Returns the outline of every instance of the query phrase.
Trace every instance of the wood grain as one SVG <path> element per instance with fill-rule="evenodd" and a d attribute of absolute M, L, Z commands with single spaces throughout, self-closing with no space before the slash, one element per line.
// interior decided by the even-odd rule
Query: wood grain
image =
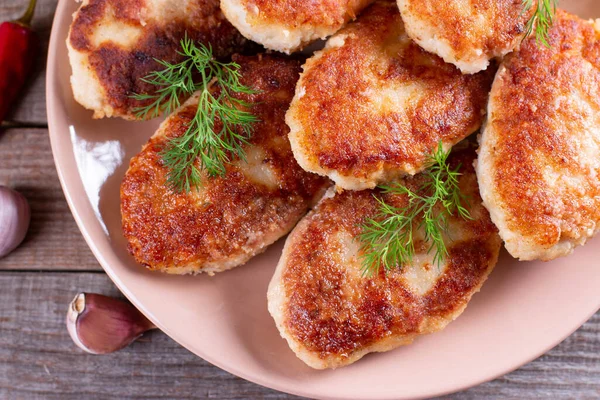
<path fill-rule="evenodd" d="M 8 129 L 0 133 L 0 184 L 16 189 L 25 195 L 30 203 L 32 214 L 30 229 L 24 242 L 15 252 L 0 260 L 0 270 L 102 270 L 86 244 L 70 212 L 62 191 L 52 157 L 47 129 Z"/>
<path fill-rule="evenodd" d="M 5 272 L 0 274 L 0 348 L 0 399 L 102 399 L 106 398 L 133 399 L 169 398 L 184 399 L 216 398 L 221 399 L 289 399 L 296 398 L 244 381 L 214 367 L 181 347 L 160 332 L 153 332 L 123 351 L 108 356 L 95 356 L 84 353 L 72 344 L 64 326 L 67 303 L 80 291 L 95 292 L 118 296 L 118 292 L 103 273 L 17 273 Z M 503 378 L 455 395 L 443 397 L 447 399 L 596 399 L 600 397 L 600 313 L 565 342 L 542 358 Z"/>
<path fill-rule="evenodd" d="M 68 303 L 79 291 L 98 292 L 118 296 L 118 292 L 104 274 L 86 273 L 0 273 L 0 341 L 0 399 L 97 399 L 101 398 L 132 399 L 175 398 L 180 399 L 203 398 L 238 399 L 260 398 L 267 399 L 282 399 L 290 397 L 237 378 L 212 366 L 185 350 L 160 332 L 151 333 L 123 351 L 108 356 L 96 356 L 87 354 L 75 347 L 65 329 L 64 320 Z"/>

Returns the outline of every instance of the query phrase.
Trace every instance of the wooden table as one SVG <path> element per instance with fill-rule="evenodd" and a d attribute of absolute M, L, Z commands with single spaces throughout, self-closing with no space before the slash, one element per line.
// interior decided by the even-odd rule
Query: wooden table
<path fill-rule="evenodd" d="M 19 249 L 0 261 L 0 399 L 43 399 L 150 398 L 287 399 L 296 398 L 245 381 L 215 367 L 192 354 L 160 332 L 151 333 L 123 351 L 107 356 L 93 356 L 84 353 L 73 345 L 65 329 L 64 320 L 67 305 L 78 291 L 87 291 L 119 296 L 119 292 L 104 273 L 88 248 L 75 224 L 63 195 L 54 167 L 48 138 L 44 91 L 45 49 L 37 61 L 36 72 L 19 103 L 0 133 L 0 184 L 16 188 L 29 199 L 32 210 L 31 228 L 25 241 Z M 567 399 L 600 398 L 600 312 L 563 343 L 539 359 L 508 375 L 465 392 L 445 397 L 449 399 L 504 398 L 530 398 Z M 56 0 L 39 0 L 34 26 L 39 33 L 43 49 L 47 47 Z M 0 21 L 15 18 L 25 7 L 25 0 L 3 0 L 0 4 Z"/>

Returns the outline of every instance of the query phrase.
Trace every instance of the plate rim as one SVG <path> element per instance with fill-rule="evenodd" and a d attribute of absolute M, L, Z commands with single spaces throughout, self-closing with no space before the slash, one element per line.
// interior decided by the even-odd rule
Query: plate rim
<path fill-rule="evenodd" d="M 292 389 L 273 380 L 263 379 L 258 375 L 253 375 L 232 365 L 226 365 L 215 358 L 208 356 L 180 338 L 168 327 L 161 323 L 126 286 L 121 280 L 94 242 L 88 229 L 82 219 L 81 214 L 73 199 L 72 188 L 66 181 L 64 167 L 59 156 L 58 136 L 55 116 L 58 111 L 55 99 L 55 93 L 52 89 L 57 80 L 57 49 L 66 39 L 59 36 L 60 25 L 66 12 L 67 2 L 76 0 L 58 0 L 52 24 L 46 63 L 46 85 L 45 89 L 48 129 L 53 159 L 60 183 L 71 213 L 86 243 L 105 272 L 120 291 L 127 299 L 163 332 L 173 340 L 192 353 L 218 368 L 246 380 L 265 387 L 285 393 L 299 396 L 329 400 L 347 399 L 360 400 L 360 397 L 338 397 L 308 390 Z M 503 368 L 486 376 L 465 379 L 451 387 L 434 391 L 423 390 L 417 397 L 404 397 L 400 394 L 376 397 L 377 400 L 420 399 L 441 396 L 462 391 L 490 381 L 516 370 L 545 354 L 568 338 L 592 317 L 600 308 L 600 295 L 593 310 L 585 314 L 585 317 L 565 334 L 559 336 L 541 350 L 534 352 L 515 365 Z"/>

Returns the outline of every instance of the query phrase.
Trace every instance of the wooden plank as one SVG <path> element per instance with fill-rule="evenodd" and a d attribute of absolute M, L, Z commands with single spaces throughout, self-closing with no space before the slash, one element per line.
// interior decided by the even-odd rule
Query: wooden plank
<path fill-rule="evenodd" d="M 32 211 L 32 217 L 30 229 L 24 243 L 14 252 L 0 260 L 0 270 L 102 270 L 86 244 L 72 217 L 61 188 L 52 157 L 47 129 L 10 129 L 0 133 L 0 184 L 16 189 L 21 192 L 28 198 Z"/>
<path fill-rule="evenodd" d="M 160 332 L 154 332 L 128 348 L 112 355 L 98 356 L 89 355 L 76 348 L 71 341 L 64 326 L 64 320 L 67 304 L 79 290 L 115 295 L 119 294 L 104 274 L 84 273 L 0 273 L 0 344 L 0 399 L 91 399 L 104 398 L 129 399 L 174 398 L 181 399 L 204 398 L 235 399 L 286 399 L 291 397 L 242 380 L 212 366 L 181 347 Z"/>
<path fill-rule="evenodd" d="M 54 12 L 56 8 L 57 0 L 38 0 L 35 16 L 32 25 L 34 29 L 39 34 L 39 53 L 35 63 L 35 67 L 32 75 L 26 86 L 20 99 L 15 103 L 19 105 L 8 116 L 7 121 L 14 123 L 18 123 L 44 125 L 47 123 L 45 93 L 45 74 L 48 44 Z M 3 0 L 0 3 L 0 21 L 11 20 L 18 18 L 24 11 L 27 2 L 23 0 Z"/>
<path fill-rule="evenodd" d="M 83 353 L 72 345 L 64 327 L 64 316 L 67 304 L 79 290 L 115 295 L 119 294 L 104 274 L 92 273 L 17 273 L 5 272 L 0 274 L 0 344 L 0 398 L 54 399 L 109 398 L 129 399 L 204 398 L 235 399 L 287 399 L 294 398 L 239 379 L 210 365 L 181 347 L 160 332 L 152 333 L 125 350 L 108 356 L 94 356 Z M 581 329 L 545 356 L 502 378 L 444 399 L 588 399 L 600 397 L 600 314 L 597 314 Z"/>

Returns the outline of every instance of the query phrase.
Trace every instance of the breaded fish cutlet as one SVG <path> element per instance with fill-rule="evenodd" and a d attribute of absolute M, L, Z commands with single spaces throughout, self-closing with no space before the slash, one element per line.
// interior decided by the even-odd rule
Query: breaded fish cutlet
<path fill-rule="evenodd" d="M 416 174 L 426 167 L 429 158 L 441 140 L 446 150 L 479 129 L 484 117 L 488 94 L 493 78 L 493 70 L 466 76 L 440 58 L 424 51 L 407 36 L 395 2 L 379 1 L 364 11 L 356 22 L 352 23 L 328 40 L 325 49 L 308 60 L 297 86 L 296 94 L 285 119 L 291 129 L 290 139 L 295 156 L 301 166 L 309 171 L 328 176 L 343 189 L 360 190 L 374 187 L 407 174 Z"/>
<path fill-rule="evenodd" d="M 152 72 L 164 69 L 155 59 L 176 63 L 182 60 L 180 41 L 186 34 L 192 39 L 211 46 L 216 57 L 227 57 L 236 52 L 242 52 L 248 45 L 246 39 L 225 19 L 220 10 L 218 0 L 186 0 L 182 1 L 164 0 L 84 0 L 74 16 L 67 42 L 72 70 L 71 85 L 76 101 L 86 108 L 94 111 L 94 118 L 113 117 L 122 117 L 126 119 L 137 119 L 134 108 L 149 104 L 131 98 L 134 93 L 155 93 L 156 87 L 140 80 Z"/>
<path fill-rule="evenodd" d="M 600 229 L 600 20 L 594 24 L 560 10 L 548 36 L 549 47 L 539 45 L 534 38 L 527 39 L 518 51 L 508 56 L 503 62 L 493 85 L 489 106 L 489 119 L 480 138 L 481 145 L 477 171 L 482 197 L 511 255 L 522 260 L 550 260 L 571 253 L 576 246 L 582 245 Z"/>
<path fill-rule="evenodd" d="M 468 1 L 458 0 L 397 0 L 409 36 L 424 49 L 443 58 L 446 62 L 454 64 L 464 73 L 475 73 L 487 68 L 491 59 L 502 57 L 516 48 L 520 43 L 526 31 L 526 23 L 533 13 L 538 0 L 534 0 L 531 9 L 524 10 L 524 0 L 472 0 Z"/>
<path fill-rule="evenodd" d="M 297 222 L 330 184 L 327 180 L 302 170 L 294 160 L 287 137 L 288 130 L 284 121 L 284 114 L 289 105 L 300 70 L 300 62 L 272 56 L 259 55 L 255 57 L 233 57 L 241 66 L 241 83 L 259 92 L 251 95 L 235 94 L 251 104 L 249 111 L 260 120 L 253 125 L 254 133 L 245 148 L 247 163 L 239 159 L 226 167 L 225 176 L 210 178 L 205 176 L 201 187 L 188 193 L 174 192 L 167 182 L 167 171 L 160 155 L 168 139 L 183 135 L 196 112 L 198 100 L 197 93 L 164 122 L 139 155 L 132 159 L 121 187 L 121 208 L 123 229 L 130 251 L 137 261 L 150 269 L 176 274 L 223 271 L 242 264 L 290 231 Z"/>
<path fill-rule="evenodd" d="M 300 359 L 310 366 L 317 369 L 334 368 L 350 364 L 371 352 L 383 352 L 410 343 L 419 336 L 439 331 L 461 314 L 474 293 L 478 292 L 497 262 L 501 241 L 487 211 L 482 205 L 472 164 L 476 152 L 472 148 L 453 152 L 449 159 L 452 169 L 461 164 L 460 189 L 471 199 L 468 206 L 472 219 L 466 220 L 460 217 L 451 217 L 448 222 L 451 235 L 444 238 L 449 255 L 439 265 L 433 261 L 433 254 L 427 252 L 430 245 L 417 238 L 424 236 L 415 234 L 415 255 L 411 264 L 372 276 L 362 276 L 359 237 L 361 224 L 378 213 L 378 204 L 374 193 L 393 206 L 404 207 L 409 202 L 405 195 L 382 194 L 372 190 L 356 192 L 346 191 L 335 195 L 331 192 L 302 220 L 289 236 L 268 291 L 268 307 L 282 336 Z M 422 175 L 402 179 L 401 183 L 417 188 Z"/>
<path fill-rule="evenodd" d="M 354 19 L 359 12 L 375 0 L 313 0 L 309 1 L 287 0 L 221 0 L 221 7 L 226 17 L 246 37 L 261 44 L 269 49 L 290 53 L 301 49 L 308 44 L 318 39 L 323 39 L 333 34 L 349 21 Z"/>

